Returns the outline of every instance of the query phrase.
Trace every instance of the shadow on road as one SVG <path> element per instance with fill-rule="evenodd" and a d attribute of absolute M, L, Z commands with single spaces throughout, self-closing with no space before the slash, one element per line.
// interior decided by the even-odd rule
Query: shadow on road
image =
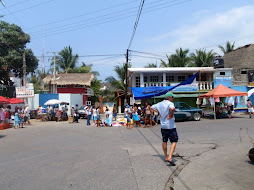
<path fill-rule="evenodd" d="M 6 136 L 7 135 L 0 135 L 0 138 L 2 138 Z"/>

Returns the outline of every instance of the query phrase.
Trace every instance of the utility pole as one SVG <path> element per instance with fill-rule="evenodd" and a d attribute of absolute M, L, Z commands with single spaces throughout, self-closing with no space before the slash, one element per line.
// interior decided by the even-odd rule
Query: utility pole
<path fill-rule="evenodd" d="M 56 52 L 52 52 L 54 53 L 54 70 L 53 77 L 55 83 L 56 77 Z M 53 93 L 56 93 L 56 84 L 54 84 L 53 87 Z"/>
<path fill-rule="evenodd" d="M 126 105 L 124 105 L 125 107 L 128 103 L 128 95 L 127 97 L 128 89 L 128 76 L 127 71 L 128 73 L 128 67 L 129 55 L 129 51 L 127 48 L 126 57 L 125 74 L 125 99 L 124 104 Z"/>
<path fill-rule="evenodd" d="M 53 60 L 54 64 L 53 76 L 53 80 L 55 83 L 56 77 L 56 52 L 46 52 L 49 53 L 53 53 L 54 55 L 54 62 Z M 56 84 L 52 84 L 52 93 L 56 93 Z"/>
<path fill-rule="evenodd" d="M 23 86 L 26 86 L 26 64 L 25 51 L 23 53 Z"/>

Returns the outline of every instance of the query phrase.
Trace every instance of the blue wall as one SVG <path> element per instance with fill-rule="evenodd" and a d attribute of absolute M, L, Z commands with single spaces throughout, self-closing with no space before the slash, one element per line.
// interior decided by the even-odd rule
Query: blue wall
<path fill-rule="evenodd" d="M 48 107 L 44 105 L 48 100 L 53 99 L 59 99 L 59 94 L 39 94 L 39 105 L 40 105 L 45 108 Z"/>

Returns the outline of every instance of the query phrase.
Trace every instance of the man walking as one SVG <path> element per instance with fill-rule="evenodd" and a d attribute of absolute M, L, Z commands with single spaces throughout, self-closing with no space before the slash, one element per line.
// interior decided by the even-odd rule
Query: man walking
<path fill-rule="evenodd" d="M 174 151 L 176 147 L 176 143 L 178 142 L 178 137 L 176 129 L 175 122 L 174 114 L 175 108 L 173 102 L 173 94 L 170 94 L 166 99 L 152 106 L 151 108 L 158 111 L 161 117 L 160 119 L 161 125 L 162 141 L 163 139 L 162 146 L 165 156 L 165 162 L 169 162 L 172 166 L 175 166 L 175 164 L 172 158 Z M 171 144 L 169 156 L 167 153 L 167 143 L 168 139 L 170 140 Z"/>

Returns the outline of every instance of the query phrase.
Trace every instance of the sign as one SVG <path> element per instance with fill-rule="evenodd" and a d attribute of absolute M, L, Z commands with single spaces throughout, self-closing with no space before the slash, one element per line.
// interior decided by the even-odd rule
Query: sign
<path fill-rule="evenodd" d="M 194 92 L 198 91 L 198 83 L 191 83 L 193 84 L 184 85 L 177 87 L 172 90 L 174 92 Z"/>
<path fill-rule="evenodd" d="M 16 98 L 25 98 L 34 97 L 34 87 L 32 83 L 28 83 L 26 87 L 22 86 L 24 87 L 16 87 Z"/>
<path fill-rule="evenodd" d="M 232 87 L 232 78 L 230 77 L 223 77 L 219 76 L 221 77 L 215 77 L 214 82 L 214 88 L 215 88 L 220 84 L 221 84 L 227 87 Z"/>

